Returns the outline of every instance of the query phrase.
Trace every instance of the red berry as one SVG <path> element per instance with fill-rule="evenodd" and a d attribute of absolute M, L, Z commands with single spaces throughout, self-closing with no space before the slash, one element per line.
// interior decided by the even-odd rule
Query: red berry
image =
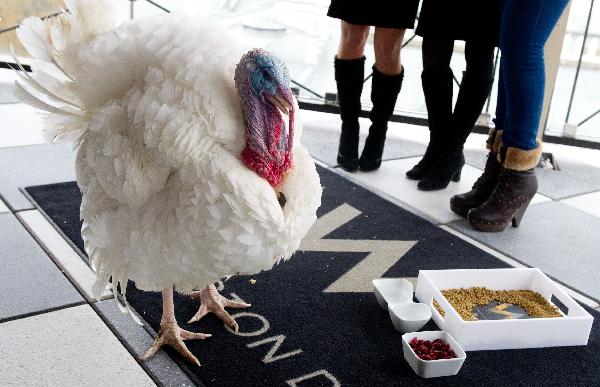
<path fill-rule="evenodd" d="M 415 337 L 409 343 L 411 347 L 415 353 L 420 359 L 430 361 L 428 360 L 451 359 L 457 357 L 455 353 L 448 344 L 440 339 L 436 339 L 432 341 L 424 340 L 419 339 Z"/>

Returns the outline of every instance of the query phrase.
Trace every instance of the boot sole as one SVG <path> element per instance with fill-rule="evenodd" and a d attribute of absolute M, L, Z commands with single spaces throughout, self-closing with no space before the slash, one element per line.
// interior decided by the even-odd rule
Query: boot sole
<path fill-rule="evenodd" d="M 344 170 L 348 172 L 356 172 L 358 170 L 358 166 L 349 166 L 343 165 L 338 163 L 339 166 Z"/>
<path fill-rule="evenodd" d="M 424 178 L 425 174 L 413 175 L 406 173 L 406 176 L 408 179 L 418 181 Z"/>
<path fill-rule="evenodd" d="M 359 162 L 358 158 L 354 159 L 349 159 L 342 156 L 338 156 L 337 160 L 338 166 L 345 170 L 346 171 L 350 172 L 354 172 L 358 170 L 359 166 Z"/>
<path fill-rule="evenodd" d="M 468 219 L 470 224 L 472 228 L 478 231 L 498 233 L 504 231 L 510 224 L 510 222 L 505 224 L 494 224 L 480 223 L 473 221 L 470 219 Z"/>
<path fill-rule="evenodd" d="M 470 224 L 474 229 L 478 231 L 489 232 L 501 232 L 505 230 L 511 223 L 513 227 L 517 228 L 519 227 L 524 214 L 530 203 L 532 199 L 530 199 L 516 210 L 509 222 L 500 224 L 478 222 L 472 219 L 469 215 L 470 213 L 467 214 L 467 218 Z"/>
<path fill-rule="evenodd" d="M 364 172 L 368 172 L 376 170 L 381 166 L 381 159 L 377 160 L 367 160 L 361 159 L 363 160 L 359 160 L 359 166 L 360 170 Z"/>
<path fill-rule="evenodd" d="M 451 181 L 454 182 L 460 182 L 461 176 L 462 166 L 458 171 L 456 171 L 448 181 L 444 180 L 430 181 L 427 177 L 423 179 L 418 183 L 417 188 L 422 191 L 431 191 L 442 190 L 447 188 Z"/>

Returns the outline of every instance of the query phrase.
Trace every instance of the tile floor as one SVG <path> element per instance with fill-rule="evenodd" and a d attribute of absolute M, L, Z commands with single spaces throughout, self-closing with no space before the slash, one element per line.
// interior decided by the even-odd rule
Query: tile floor
<path fill-rule="evenodd" d="M 47 256 L 44 251 L 21 224 L 13 214 L 1 214 L 0 219 L 0 268 L 0 284 L 2 291 L 0 291 L 0 321 L 17 318 L 24 315 L 28 315 L 84 302 L 82 297 L 60 270 Z"/>
<path fill-rule="evenodd" d="M 0 199 L 0 214 L 10 212 L 9 208 L 7 207 L 1 198 Z"/>
<path fill-rule="evenodd" d="M 11 167 L 0 169 L 0 194 L 10 208 L 17 211 L 33 208 L 32 204 L 20 190 L 22 187 L 66 181 L 71 181 L 75 179 L 74 164 L 74 157 L 71 144 L 37 145 L 0 148 L 0 165 Z"/>
<path fill-rule="evenodd" d="M 17 213 L 17 216 L 30 233 L 35 236 L 38 242 L 44 249 L 58 267 L 63 271 L 68 273 L 73 284 L 89 302 L 93 300 L 92 289 L 95 280 L 95 276 L 88 265 L 71 246 L 65 239 L 38 210 L 25 210 Z M 110 291 L 107 297 L 111 296 Z"/>
<path fill-rule="evenodd" d="M 317 158 L 328 166 L 333 167 L 337 166 L 337 151 L 339 136 L 339 124 L 336 120 L 326 119 L 322 114 L 315 120 L 309 120 L 307 119 L 315 114 L 310 111 L 305 120 L 303 128 L 302 142 L 307 148 L 311 150 L 313 157 Z M 417 156 L 422 155 L 425 151 L 426 143 L 407 139 L 403 137 L 401 131 L 406 128 L 395 126 L 390 130 L 390 134 L 384 150 L 383 159 L 387 160 Z M 360 146 L 361 150 L 368 133 L 369 120 L 361 118 L 360 121 L 362 129 L 360 135 Z M 397 134 L 393 129 L 399 129 Z"/>
<path fill-rule="evenodd" d="M 24 135 L 0 136 L 0 207 L 0 263 L 4 269 L 0 273 L 0 337 L 9 338 L 0 352 L 0 385 L 23 385 L 25 381 L 42 384 L 105 384 L 152 385 L 156 382 L 167 385 L 193 385 L 192 381 L 165 352 L 147 362 L 139 362 L 140 356 L 152 340 L 152 336 L 129 317 L 122 315 L 108 293 L 103 302 L 91 299 L 92 270 L 20 191 L 23 186 L 74 180 L 72 151 L 69 145 L 40 145 L 40 122 L 23 112 L 23 120 L 15 120 L 14 127 Z M 390 137 L 381 169 L 377 172 L 348 174 L 334 167 L 339 121 L 334 115 L 300 111 L 304 122 L 305 144 L 317 160 L 361 185 L 428 219 L 435 224 L 490 252 L 516 267 L 537 266 L 568 287 L 571 294 L 594 308 L 599 308 L 600 290 L 600 254 L 597 249 L 600 233 L 600 152 L 548 144 L 547 148 L 558 160 L 563 171 L 538 171 L 541 189 L 519 229 L 510 229 L 500 234 L 480 234 L 473 231 L 460 219 L 448 210 L 448 199 L 453 194 L 468 189 L 480 173 L 485 157 L 483 146 L 486 136 L 473 134 L 466 143 L 467 164 L 460 183 L 451 183 L 448 190 L 429 193 L 418 192 L 415 182 L 404 179 L 404 172 L 415 163 L 426 147 L 428 135 L 424 128 L 401 124 L 390 124 Z M 18 110 L 19 106 L 0 105 L 0 120 L 4 113 Z M 89 370 L 89 364 L 95 372 L 87 374 L 81 370 Z"/>
<path fill-rule="evenodd" d="M 569 285 L 596 299 L 600 299 L 600 252 L 598 248 L 600 240 L 600 218 L 580 211 L 572 207 L 559 202 L 551 201 L 528 207 L 519 229 L 509 228 L 505 232 L 497 234 L 484 233 L 475 231 L 463 220 L 449 225 L 458 231 L 530 266 L 537 267 L 549 275 L 565 284 Z"/>
<path fill-rule="evenodd" d="M 561 202 L 576 208 L 582 211 L 590 214 L 596 217 L 600 218 L 600 191 L 592 193 L 573 197 L 569 199 L 562 200 Z"/>
<path fill-rule="evenodd" d="M 380 168 L 376 171 L 366 173 L 362 172 L 349 173 L 339 168 L 338 172 L 365 187 L 370 187 L 378 190 L 386 195 L 394 198 L 400 202 L 408 204 L 422 216 L 428 218 L 435 223 L 446 224 L 461 218 L 452 212 L 448 206 L 440 205 L 440 203 L 448 203 L 452 196 L 469 190 L 475 181 L 481 174 L 481 170 L 467 164 L 463 169 L 460 182 L 456 183 L 452 182 L 446 190 L 425 192 L 418 190 L 416 181 L 410 180 L 405 177 L 405 172 L 412 168 L 420 159 L 420 157 L 407 158 L 385 161 Z M 531 202 L 535 204 L 550 200 L 549 198 L 538 193 Z"/>
<path fill-rule="evenodd" d="M 124 347 L 98 315 L 89 305 L 79 305 L 0 324 L 0 335 L 3 339 L 2 358 L 0 362 L 0 385 L 94 386 L 104 385 L 111 386 L 154 386 L 154 382 Z"/>

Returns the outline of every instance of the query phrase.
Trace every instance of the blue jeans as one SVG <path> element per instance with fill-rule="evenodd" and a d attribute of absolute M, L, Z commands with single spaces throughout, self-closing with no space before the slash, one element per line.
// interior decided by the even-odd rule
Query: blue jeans
<path fill-rule="evenodd" d="M 505 146 L 529 150 L 537 147 L 537 136 L 543 104 L 545 83 L 544 46 L 569 0 L 502 0 L 500 37 L 499 42 L 501 52 L 500 69 L 495 124 L 497 129 L 504 129 L 502 141 Z"/>

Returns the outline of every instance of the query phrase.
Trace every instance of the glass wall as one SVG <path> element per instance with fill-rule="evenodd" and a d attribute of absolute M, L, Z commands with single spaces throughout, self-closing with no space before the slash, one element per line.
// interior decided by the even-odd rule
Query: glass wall
<path fill-rule="evenodd" d="M 594 0 L 572 0 L 568 22 L 561 55 L 561 62 L 554 89 L 549 116 L 545 134 L 574 137 L 591 141 L 600 142 L 600 6 L 594 4 Z"/>
<path fill-rule="evenodd" d="M 192 14 L 202 14 L 218 19 L 243 42 L 252 47 L 263 47 L 279 56 L 288 64 L 293 80 L 300 91 L 300 99 L 316 103 L 325 103 L 326 96 L 336 93 L 333 71 L 333 59 L 337 48 L 340 30 L 339 21 L 325 16 L 330 0 L 117 0 L 119 15 L 124 20 L 163 13 L 167 10 Z M 593 0 L 573 0 L 561 56 L 561 62 L 554 90 L 545 134 L 555 136 L 569 136 L 587 140 L 600 142 L 600 6 L 593 7 Z M 402 58 L 406 73 L 403 88 L 396 106 L 396 114 L 409 116 L 426 117 L 426 112 L 420 77 L 422 67 L 421 54 L 421 39 L 410 29 L 406 34 Z M 451 65 L 458 85 L 465 67 L 463 42 L 457 42 Z M 495 107 L 496 83 L 490 99 L 485 105 L 481 123 L 485 124 L 492 118 Z M 367 62 L 366 75 L 370 73 L 374 58 L 371 34 L 366 50 Z M 364 109 L 370 109 L 370 81 L 366 80 L 362 97 Z"/>
<path fill-rule="evenodd" d="M 316 103 L 323 103 L 327 94 L 336 92 L 333 70 L 333 59 L 336 52 L 340 33 L 339 21 L 326 16 L 329 0 L 208 0 L 201 1 L 163 0 L 157 3 L 168 9 L 190 13 L 202 13 L 221 20 L 229 26 L 231 32 L 236 34 L 251 46 L 261 46 L 279 56 L 288 64 L 294 81 L 299 84 L 301 98 Z M 421 39 L 414 36 L 414 31 L 408 30 L 405 38 L 406 46 L 402 52 L 402 61 L 405 66 L 406 74 L 402 91 L 397 102 L 396 113 L 426 117 L 426 111 L 421 86 L 420 75 L 422 66 L 421 57 Z M 454 73 L 459 83 L 465 66 L 463 52 L 464 46 L 461 42 L 457 42 L 452 63 Z M 162 12 L 147 1 L 136 1 L 134 16 L 138 17 Z M 374 62 L 372 32 L 365 53 L 367 57 L 366 75 L 370 74 L 370 68 Z M 370 82 L 366 81 L 363 93 L 363 104 L 366 109 L 370 109 Z M 125 16 L 128 12 L 124 3 L 122 11 Z"/>

